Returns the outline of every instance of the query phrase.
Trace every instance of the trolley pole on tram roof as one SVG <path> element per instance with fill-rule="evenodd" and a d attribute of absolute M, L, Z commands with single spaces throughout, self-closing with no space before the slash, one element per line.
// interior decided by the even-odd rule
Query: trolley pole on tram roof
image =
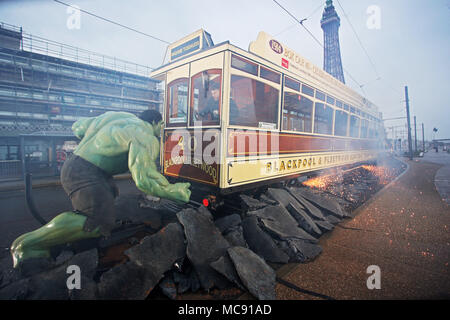
<path fill-rule="evenodd" d="M 405 86 L 405 91 L 406 105 L 407 117 L 408 135 L 408 139 L 409 155 L 409 159 L 411 160 L 413 159 L 412 146 L 411 131 L 410 116 L 409 105 L 408 88 L 409 87 Z"/>

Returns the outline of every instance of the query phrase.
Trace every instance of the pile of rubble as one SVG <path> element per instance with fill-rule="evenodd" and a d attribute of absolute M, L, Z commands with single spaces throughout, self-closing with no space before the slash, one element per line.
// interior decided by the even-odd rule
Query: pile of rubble
<path fill-rule="evenodd" d="M 106 270 L 99 270 L 99 252 L 96 248 L 76 254 L 64 250 L 50 265 L 34 269 L 33 274 L 19 274 L 15 269 L 0 279 L 0 299 L 146 299 L 156 288 L 172 299 L 176 299 L 178 294 L 203 290 L 235 288 L 248 292 L 258 299 L 275 299 L 275 272 L 271 265 L 309 261 L 321 253 L 322 249 L 318 244 L 318 238 L 348 216 L 335 197 L 313 191 L 305 187 L 271 188 L 257 197 L 241 194 L 236 199 L 242 209 L 239 213 L 231 212 L 216 218 L 204 207 L 182 209 L 168 219 L 161 209 L 147 208 L 156 218 L 155 231 L 127 246 L 122 263 L 117 264 Z M 79 266 L 81 273 L 81 289 L 67 289 L 68 276 L 67 267 L 71 265 Z"/>

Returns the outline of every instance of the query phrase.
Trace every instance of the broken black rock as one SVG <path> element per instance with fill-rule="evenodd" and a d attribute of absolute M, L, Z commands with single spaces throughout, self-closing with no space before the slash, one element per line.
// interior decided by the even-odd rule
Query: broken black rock
<path fill-rule="evenodd" d="M 297 222 L 300 227 L 313 236 L 317 238 L 321 236 L 322 233 L 320 229 L 304 210 L 297 207 L 291 203 L 289 203 L 286 208 L 288 211 Z"/>
<path fill-rule="evenodd" d="M 286 239 L 286 241 L 280 242 L 280 247 L 288 254 L 290 258 L 290 262 L 299 262 L 303 263 L 313 259 L 317 256 L 322 252 L 322 248 L 318 245 L 309 243 L 305 241 L 291 238 L 292 239 Z"/>
<path fill-rule="evenodd" d="M 1 288 L 0 289 L 0 300 L 25 300 L 29 296 L 30 290 L 29 288 L 30 278 L 26 278 L 11 283 Z"/>
<path fill-rule="evenodd" d="M 261 194 L 259 198 L 260 200 L 261 201 L 267 204 L 273 205 L 277 205 L 277 201 L 276 201 L 272 199 L 271 199 L 264 194 Z"/>
<path fill-rule="evenodd" d="M 72 251 L 66 250 L 64 250 L 56 257 L 55 262 L 56 265 L 60 265 L 67 262 L 69 260 L 74 256 L 74 253 Z"/>
<path fill-rule="evenodd" d="M 180 295 L 181 294 L 187 291 L 191 288 L 191 284 L 190 280 L 188 276 L 182 273 L 176 272 L 174 272 L 173 277 L 175 284 L 177 284 L 177 291 Z"/>
<path fill-rule="evenodd" d="M 183 226 L 187 241 L 187 256 L 196 270 L 201 284 L 204 289 L 208 290 L 216 284 L 219 288 L 228 286 L 228 280 L 216 271 L 210 265 L 211 262 L 215 261 L 220 257 L 224 255 L 226 251 L 230 246 L 228 242 L 222 235 L 218 229 L 214 224 L 211 213 L 203 206 L 196 210 L 192 209 L 185 209 L 177 213 L 178 219 Z"/>
<path fill-rule="evenodd" d="M 275 282 L 276 276 L 274 270 L 269 266 L 266 263 L 262 258 L 249 249 L 241 247 L 233 247 L 228 249 L 228 253 L 235 267 L 240 279 L 244 285 L 252 295 L 261 300 L 273 300 L 276 298 L 275 289 Z"/>
<path fill-rule="evenodd" d="M 29 286 L 31 294 L 26 298 L 32 300 L 69 300 L 69 291 L 67 286 L 67 282 L 69 275 L 67 272 L 67 265 L 65 264 L 56 268 L 45 271 L 38 274 L 33 275 L 30 280 Z"/>
<path fill-rule="evenodd" d="M 0 272 L 1 276 L 0 287 L 2 287 L 6 286 L 11 283 L 15 282 L 21 279 L 22 277 L 20 272 L 17 268 L 13 268 L 13 260 L 10 254 L 9 254 L 0 259 Z"/>
<path fill-rule="evenodd" d="M 261 229 L 258 225 L 258 220 L 256 216 L 251 216 L 243 220 L 242 224 L 244 232 L 244 236 L 251 250 L 263 258 L 267 261 L 278 263 L 288 263 L 289 257 L 285 253 L 278 248 L 270 236 Z"/>
<path fill-rule="evenodd" d="M 248 247 L 248 246 L 244 238 L 242 225 L 241 227 L 240 225 L 235 227 L 230 231 L 224 235 L 224 237 L 228 242 L 231 246 L 237 246 Z"/>
<path fill-rule="evenodd" d="M 299 227 L 297 222 L 282 205 L 278 205 L 276 206 L 268 206 L 262 209 L 250 212 L 247 212 L 248 216 L 257 216 L 261 221 L 265 229 L 270 233 L 276 235 L 277 238 L 281 239 L 292 238 L 296 238 L 301 239 L 315 243 L 318 240 Z"/>
<path fill-rule="evenodd" d="M 218 219 L 214 222 L 217 227 L 221 233 L 226 233 L 232 228 L 237 226 L 241 224 L 241 219 L 240 215 L 236 214 L 232 214 Z"/>
<path fill-rule="evenodd" d="M 307 200 L 301 196 L 298 192 L 293 192 L 294 188 L 288 188 L 288 190 L 295 199 L 305 207 L 312 218 L 316 220 L 325 220 L 325 218 L 322 213 L 320 209 L 316 207 Z"/>
<path fill-rule="evenodd" d="M 173 276 L 174 282 L 178 285 L 177 288 L 178 293 L 181 294 L 191 289 L 192 292 L 196 292 L 200 287 L 199 280 L 195 270 L 187 257 L 184 262 L 187 266 L 187 267 L 183 265 L 182 272 L 178 271 L 173 271 Z"/>
<path fill-rule="evenodd" d="M 158 233 L 145 237 L 140 244 L 132 247 L 124 252 L 129 257 L 131 261 L 144 268 L 156 282 L 152 285 L 152 289 L 156 285 L 163 276 L 165 272 L 171 269 L 174 263 L 180 260 L 185 256 L 186 248 L 182 226 L 178 223 L 171 223 L 161 229 Z"/>
<path fill-rule="evenodd" d="M 71 275 L 66 272 L 69 265 L 74 265 L 78 266 L 82 273 L 81 285 L 87 289 L 90 288 L 89 283 L 93 281 L 93 277 L 97 270 L 98 256 L 97 248 L 91 250 L 79 253 L 70 257 L 70 254 L 65 255 L 64 262 L 59 261 L 59 266 L 55 267 L 55 263 L 42 259 L 27 259 L 21 267 L 30 268 L 37 265 L 37 270 L 24 269 L 29 276 L 25 282 L 20 280 L 10 284 L 8 289 L 4 291 L 6 295 L 11 295 L 11 298 L 38 300 L 66 300 L 70 298 L 67 283 L 68 277 Z M 15 293 L 11 291 L 15 288 L 15 283 L 22 283 L 26 286 Z M 90 297 L 95 298 L 92 294 Z"/>
<path fill-rule="evenodd" d="M 241 194 L 240 197 L 242 206 L 244 210 L 256 210 L 264 207 L 267 206 L 267 203 L 265 203 L 244 194 Z"/>
<path fill-rule="evenodd" d="M 138 222 L 142 222 L 149 226 L 156 231 L 160 229 L 162 225 L 161 210 L 157 210 L 154 208 L 149 208 L 141 207 L 139 203 L 143 200 L 141 195 L 124 195 L 117 198 L 115 202 L 115 211 L 116 219 L 126 221 Z"/>
<path fill-rule="evenodd" d="M 99 299 L 130 300 L 141 300 L 145 299 L 153 288 L 158 283 L 159 279 L 154 278 L 153 273 L 147 271 L 142 267 L 132 261 L 128 261 L 127 263 L 118 265 L 104 273 L 101 277 L 98 286 Z"/>
<path fill-rule="evenodd" d="M 285 207 L 290 203 L 294 203 L 298 204 L 298 208 L 304 209 L 302 205 L 297 202 L 287 191 L 283 189 L 273 188 L 268 188 L 267 193 L 270 197 Z"/>
<path fill-rule="evenodd" d="M 320 236 L 321 232 L 309 215 L 304 211 L 305 208 L 287 191 L 288 190 L 280 189 L 268 188 L 267 194 L 277 201 L 289 211 L 294 218 L 298 223 L 300 227 L 310 234 L 316 237 Z"/>
<path fill-rule="evenodd" d="M 349 214 L 344 208 L 350 204 L 350 202 L 346 201 L 346 200 L 328 192 L 327 192 L 322 195 L 322 197 L 325 199 L 330 202 L 330 203 L 333 207 L 340 208 L 341 211 L 343 215 L 343 217 L 349 217 Z M 367 191 L 367 187 L 362 186 L 364 192 Z"/>
<path fill-rule="evenodd" d="M 339 223 L 340 223 L 341 219 L 340 219 L 335 216 L 330 214 L 331 215 L 324 215 L 326 220 L 327 221 L 332 224 L 335 225 Z"/>
<path fill-rule="evenodd" d="M 54 261 L 50 258 L 30 258 L 24 260 L 20 263 L 18 267 L 17 267 L 22 277 L 26 277 L 46 271 L 55 267 L 55 265 Z"/>
<path fill-rule="evenodd" d="M 69 299 L 72 300 L 96 300 L 98 297 L 98 292 L 97 283 L 93 280 L 91 278 L 85 277 L 82 273 L 80 282 L 81 284 L 81 289 L 75 289 L 69 290 Z"/>
<path fill-rule="evenodd" d="M 75 265 L 79 267 L 83 276 L 90 279 L 93 279 L 95 274 L 97 270 L 98 262 L 98 250 L 96 248 L 74 255 L 69 261 L 68 259 L 67 265 Z"/>
<path fill-rule="evenodd" d="M 227 252 L 226 254 L 210 264 L 212 268 L 213 268 L 217 271 L 223 275 L 231 282 L 237 285 L 240 289 L 245 290 L 245 289 L 241 281 L 229 256 Z"/>
<path fill-rule="evenodd" d="M 331 223 L 327 221 L 315 221 L 316 225 L 320 228 L 323 233 L 330 231 L 334 228 L 334 225 Z"/>
<path fill-rule="evenodd" d="M 330 214 L 334 215 L 339 218 L 344 218 L 344 213 L 338 203 L 332 199 L 326 198 L 322 195 L 317 194 L 306 188 L 291 188 L 291 190 L 294 194 L 298 194 L 309 201 L 323 209 L 327 210 Z"/>
<path fill-rule="evenodd" d="M 177 288 L 173 279 L 172 276 L 167 276 L 159 283 L 159 287 L 165 296 L 166 296 L 172 300 L 175 300 L 177 296 Z"/>

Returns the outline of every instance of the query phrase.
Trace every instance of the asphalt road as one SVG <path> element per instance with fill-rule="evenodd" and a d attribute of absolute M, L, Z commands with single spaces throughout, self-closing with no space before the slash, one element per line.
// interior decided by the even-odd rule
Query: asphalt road
<path fill-rule="evenodd" d="M 40 227 L 40 225 L 29 212 L 26 202 L 24 190 L 17 190 L 13 191 L 0 191 L 0 247 L 2 251 L 0 258 L 4 256 L 12 242 L 19 236 L 24 233 L 32 231 Z M 51 186 L 38 188 L 33 190 L 33 195 L 34 201 L 42 217 L 48 221 L 57 215 L 62 212 L 72 210 L 71 203 L 61 186 Z M 140 193 L 131 179 L 126 180 L 116 180 L 121 195 L 133 194 Z"/>
<path fill-rule="evenodd" d="M 342 223 L 329 234 L 320 239 L 320 244 L 323 248 L 322 254 L 312 262 L 301 264 L 284 266 L 278 273 L 283 279 L 292 283 L 298 287 L 336 299 L 450 299 L 450 277 L 449 273 L 450 251 L 450 208 L 441 198 L 434 185 L 435 174 L 443 165 L 418 160 L 407 162 L 411 166 L 398 180 L 390 184 L 374 197 L 354 212 L 355 218 Z M 321 299 L 277 283 L 277 299 Z M 368 290 L 367 279 L 375 273 L 367 273 L 367 267 L 377 265 L 380 271 L 380 289 Z"/>

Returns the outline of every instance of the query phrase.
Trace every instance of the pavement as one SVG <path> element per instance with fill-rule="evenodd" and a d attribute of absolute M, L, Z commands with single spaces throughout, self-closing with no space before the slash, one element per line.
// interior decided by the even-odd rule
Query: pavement
<path fill-rule="evenodd" d="M 322 254 L 312 262 L 301 264 L 288 264 L 279 269 L 277 273 L 280 278 L 293 284 L 298 288 L 293 288 L 277 283 L 277 299 L 321 299 L 325 297 L 336 299 L 450 299 L 450 278 L 449 271 L 450 249 L 450 208 L 448 204 L 448 187 L 441 195 L 436 187 L 450 180 L 450 155 L 440 152 L 435 154 L 430 151 L 422 158 L 417 158 L 413 160 L 401 159 L 408 164 L 408 169 L 399 177 L 375 195 L 370 200 L 353 212 L 354 218 L 341 223 L 330 233 L 322 237 L 319 243 L 323 248 Z M 369 277 L 374 276 L 373 271 L 367 272 L 368 266 L 378 266 L 380 271 L 380 289 L 369 289 L 367 284 Z M 323 296 L 319 297 L 300 291 L 306 290 Z"/>
<path fill-rule="evenodd" d="M 437 152 L 437 153 L 431 150 L 429 152 L 425 153 L 424 157 L 418 161 L 430 162 L 443 165 L 436 173 L 435 178 L 435 185 L 437 190 L 441 196 L 441 197 L 446 203 L 450 205 L 450 153 L 441 151 Z"/>

